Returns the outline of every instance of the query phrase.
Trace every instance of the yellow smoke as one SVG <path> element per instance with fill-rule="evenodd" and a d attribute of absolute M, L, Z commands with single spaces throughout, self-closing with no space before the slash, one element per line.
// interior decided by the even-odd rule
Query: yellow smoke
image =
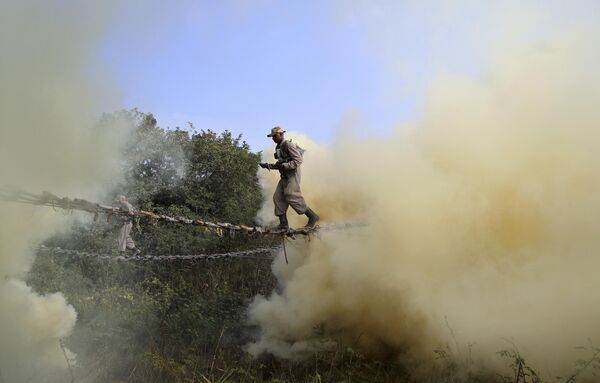
<path fill-rule="evenodd" d="M 440 73 L 428 88 L 424 114 L 413 124 L 369 138 L 342 131 L 331 147 L 320 147 L 304 137 L 288 134 L 306 148 L 302 187 L 308 203 L 328 222 L 367 220 L 370 227 L 355 233 L 323 233 L 310 241 L 297 240 L 288 248 L 289 266 L 280 257 L 273 266 L 281 287 L 269 297 L 257 297 L 250 309 L 251 321 L 261 326 L 261 338 L 249 346 L 250 353 L 269 352 L 282 357 L 297 357 L 319 345 L 314 329 L 316 325 L 372 352 L 406 352 L 421 361 L 432 360 L 434 349 L 449 343 L 457 357 L 465 354 L 470 344 L 476 360 L 488 366 L 500 365 L 495 352 L 515 346 L 548 376 L 565 373 L 582 354 L 573 348 L 586 344 L 588 339 L 600 343 L 600 280 L 597 276 L 600 262 L 600 72 L 596 71 L 599 46 L 596 37 L 572 33 L 534 46 L 504 46 L 496 54 L 488 75 L 478 78 Z M 260 214 L 264 221 L 273 211 L 269 201 L 277 176 L 261 174 L 267 202 Z"/>
<path fill-rule="evenodd" d="M 16 187 L 35 192 L 50 190 L 62 195 L 94 197 L 115 173 L 119 139 L 125 139 L 125 126 L 110 126 L 101 131 L 94 127 L 98 117 L 98 101 L 112 95 L 110 89 L 98 86 L 103 79 L 92 82 L 89 75 L 100 37 L 111 13 L 109 2 L 87 7 L 62 2 L 54 3 L 38 0 L 2 1 L 0 5 L 0 186 Z M 42 296 L 34 292 L 21 280 L 27 272 L 33 259 L 32 247 L 56 230 L 67 227 L 69 218 L 49 209 L 0 203 L 0 380 L 7 382 L 47 382 L 68 380 L 67 362 L 59 343 L 60 339 L 70 334 L 76 321 L 76 313 L 60 293 Z"/>

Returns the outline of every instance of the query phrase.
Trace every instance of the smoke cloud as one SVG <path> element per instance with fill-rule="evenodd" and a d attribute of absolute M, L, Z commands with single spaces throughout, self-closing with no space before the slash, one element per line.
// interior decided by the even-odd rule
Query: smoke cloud
<path fill-rule="evenodd" d="M 102 185 L 110 181 L 116 170 L 119 138 L 126 134 L 125 126 L 105 127 L 101 132 L 95 125 L 99 115 L 98 105 L 114 95 L 104 80 L 100 73 L 95 73 L 93 82 L 89 73 L 96 70 L 92 64 L 100 39 L 114 8 L 113 2 L 101 2 L 93 6 L 62 2 L 49 2 L 38 0 L 0 2 L 0 156 L 0 185 L 36 192 L 46 189 L 62 195 L 93 197 L 98 195 Z M 60 293 L 41 296 L 34 292 L 21 280 L 28 270 L 33 259 L 32 246 L 62 227 L 67 227 L 70 218 L 49 209 L 0 203 L 0 382 L 41 382 L 64 381 L 69 379 L 65 357 L 73 357 L 68 350 L 62 350 L 58 340 L 71 334 L 77 314 Z"/>
<path fill-rule="evenodd" d="M 302 187 L 307 201 L 327 222 L 367 220 L 370 226 L 356 233 L 323 233 L 311 241 L 296 240 L 288 249 L 289 265 L 280 257 L 272 266 L 281 286 L 268 297 L 257 297 L 249 309 L 251 322 L 261 327 L 261 337 L 248 348 L 252 354 L 267 352 L 286 358 L 302 357 L 306 352 L 322 346 L 313 329 L 319 327 L 349 343 L 377 354 L 392 352 L 404 355 L 402 360 L 433 361 L 433 350 L 448 344 L 457 358 L 470 356 L 481 365 L 497 369 L 502 364 L 496 352 L 516 346 L 529 362 L 550 377 L 566 373 L 583 354 L 574 348 L 600 339 L 599 279 L 600 221 L 600 75 L 596 68 L 600 55 L 597 30 L 561 27 L 531 41 L 516 43 L 512 35 L 487 50 L 490 66 L 483 76 L 439 72 L 427 89 L 423 113 L 416 121 L 370 137 L 341 129 L 332 147 L 320 147 L 301 135 L 287 134 L 306 148 Z M 271 197 L 278 175 L 261 173 L 266 202 L 259 216 L 264 221 L 273 220 Z"/>

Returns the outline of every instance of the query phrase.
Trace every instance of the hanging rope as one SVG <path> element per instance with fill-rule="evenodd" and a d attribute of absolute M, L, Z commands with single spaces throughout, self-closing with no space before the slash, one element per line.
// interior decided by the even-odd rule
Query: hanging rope
<path fill-rule="evenodd" d="M 211 222 L 198 219 L 192 219 L 184 217 L 173 217 L 148 211 L 140 210 L 130 213 L 117 207 L 104 205 L 77 198 L 59 197 L 49 192 L 45 191 L 38 195 L 22 191 L 0 189 L 0 200 L 12 202 L 54 207 L 66 210 L 76 210 L 88 212 L 94 214 L 94 219 L 98 218 L 99 214 L 106 214 L 108 221 L 112 216 L 141 217 L 156 221 L 192 225 L 203 227 L 216 233 L 221 236 L 226 232 L 233 236 L 236 232 L 242 232 L 251 235 L 272 235 L 293 237 L 297 235 L 308 235 L 317 231 L 345 230 L 349 228 L 367 226 L 363 223 L 352 223 L 324 225 L 313 228 L 304 228 L 283 230 L 279 229 L 270 229 L 257 226 L 249 226 L 226 223 Z"/>
<path fill-rule="evenodd" d="M 289 264 L 287 255 L 286 244 L 286 238 L 287 237 L 283 236 L 282 241 L 282 246 L 284 254 L 286 264 Z"/>
<path fill-rule="evenodd" d="M 91 258 L 115 261 L 138 262 L 152 262 L 177 261 L 215 260 L 229 258 L 248 258 L 273 259 L 273 253 L 280 249 L 281 246 L 270 247 L 224 253 L 185 255 L 160 255 L 156 256 L 148 255 L 138 255 L 126 256 L 120 255 L 116 256 L 112 255 L 107 255 L 84 251 L 64 249 L 59 247 L 47 247 L 42 245 L 36 249 L 40 254 L 53 255 L 63 255 L 81 258 Z"/>

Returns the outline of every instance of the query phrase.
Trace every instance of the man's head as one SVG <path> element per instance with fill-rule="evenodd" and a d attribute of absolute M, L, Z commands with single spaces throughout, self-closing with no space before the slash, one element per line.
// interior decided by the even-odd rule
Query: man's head
<path fill-rule="evenodd" d="M 117 197 L 117 201 L 121 203 L 126 203 L 127 201 L 127 200 L 126 196 L 122 195 L 118 195 Z"/>
<path fill-rule="evenodd" d="M 272 128 L 270 134 L 266 137 L 271 137 L 275 143 L 279 144 L 280 143 L 284 140 L 284 135 L 285 131 L 280 127 L 276 126 L 277 127 Z"/>

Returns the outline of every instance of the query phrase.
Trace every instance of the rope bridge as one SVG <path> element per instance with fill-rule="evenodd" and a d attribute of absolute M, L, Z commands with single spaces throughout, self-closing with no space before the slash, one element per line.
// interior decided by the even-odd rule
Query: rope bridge
<path fill-rule="evenodd" d="M 68 210 L 77 210 L 94 214 L 94 220 L 97 220 L 100 214 L 106 215 L 109 221 L 113 216 L 146 218 L 150 220 L 198 226 L 212 231 L 222 237 L 225 233 L 232 235 L 239 232 L 251 235 L 267 236 L 268 235 L 293 237 L 300 234 L 306 236 L 318 231 L 344 230 L 349 228 L 366 226 L 362 223 L 332 224 L 307 228 L 290 229 L 286 230 L 265 228 L 258 226 L 247 226 L 228 223 L 212 222 L 178 216 L 174 217 L 143 210 L 136 210 L 132 213 L 117 207 L 100 204 L 77 198 L 59 197 L 49 192 L 45 191 L 40 194 L 35 194 L 18 190 L 0 189 L 0 200 L 11 202 L 53 207 Z"/>

